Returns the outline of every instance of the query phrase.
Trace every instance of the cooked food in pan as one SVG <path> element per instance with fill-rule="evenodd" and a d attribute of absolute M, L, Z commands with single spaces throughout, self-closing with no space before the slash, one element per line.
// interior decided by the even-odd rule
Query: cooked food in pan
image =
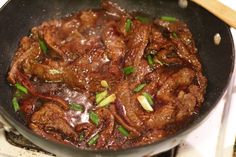
<path fill-rule="evenodd" d="M 154 142 L 173 134 L 190 121 L 196 115 L 204 100 L 204 95 L 206 87 L 206 79 L 202 73 L 202 68 L 191 32 L 186 24 L 174 17 L 158 15 L 154 19 L 140 12 L 127 12 L 114 3 L 103 1 L 100 9 L 93 9 L 83 10 L 60 19 L 55 19 L 44 22 L 40 25 L 32 28 L 30 35 L 22 38 L 11 65 L 8 75 L 8 81 L 15 88 L 12 100 L 13 106 L 17 114 L 22 117 L 26 125 L 36 133 L 44 138 L 86 149 L 117 149 L 134 147 Z"/>

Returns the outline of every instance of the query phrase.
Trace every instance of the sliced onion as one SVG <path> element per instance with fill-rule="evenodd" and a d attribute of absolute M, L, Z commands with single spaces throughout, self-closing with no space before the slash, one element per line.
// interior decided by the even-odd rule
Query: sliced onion
<path fill-rule="evenodd" d="M 106 80 L 102 80 L 101 82 L 101 86 L 105 88 L 109 88 L 109 86 Z"/>
<path fill-rule="evenodd" d="M 103 107 L 108 105 L 116 100 L 116 95 L 115 94 L 111 94 L 111 95 L 102 100 L 98 105 L 98 107 Z"/>
<path fill-rule="evenodd" d="M 146 111 L 151 112 L 153 111 L 153 108 L 152 107 L 145 96 L 141 95 L 137 97 L 138 100 L 141 105 Z"/>

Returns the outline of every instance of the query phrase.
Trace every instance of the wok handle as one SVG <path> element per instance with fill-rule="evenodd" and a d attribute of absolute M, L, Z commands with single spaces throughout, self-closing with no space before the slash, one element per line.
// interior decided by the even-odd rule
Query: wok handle
<path fill-rule="evenodd" d="M 217 0 L 192 0 L 192 1 L 201 6 L 219 18 L 230 26 L 236 29 L 236 11 L 226 6 Z"/>

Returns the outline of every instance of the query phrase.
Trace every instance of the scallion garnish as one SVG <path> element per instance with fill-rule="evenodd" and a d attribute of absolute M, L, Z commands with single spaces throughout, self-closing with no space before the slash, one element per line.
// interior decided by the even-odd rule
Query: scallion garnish
<path fill-rule="evenodd" d="M 138 92 L 142 90 L 146 85 L 146 83 L 142 83 L 144 84 L 139 84 L 133 91 L 137 93 Z"/>
<path fill-rule="evenodd" d="M 128 66 L 128 67 L 123 68 L 123 73 L 126 75 L 128 75 L 134 72 L 135 70 L 136 69 L 132 66 Z"/>
<path fill-rule="evenodd" d="M 97 104 L 103 100 L 107 95 L 108 94 L 107 90 L 104 91 L 100 93 L 97 93 L 95 97 L 96 101 Z"/>
<path fill-rule="evenodd" d="M 27 88 L 26 88 L 22 85 L 18 83 L 16 83 L 15 86 L 18 90 L 26 94 L 28 94 L 28 92 Z"/>
<path fill-rule="evenodd" d="M 89 147 L 90 146 L 96 144 L 98 139 L 99 139 L 99 134 L 97 134 L 91 138 L 88 142 Z"/>
<path fill-rule="evenodd" d="M 132 20 L 131 19 L 127 19 L 125 25 L 125 29 L 128 34 L 131 30 L 132 24 Z"/>
<path fill-rule="evenodd" d="M 102 80 L 101 82 L 101 86 L 105 88 L 109 88 L 109 86 L 106 80 Z"/>
<path fill-rule="evenodd" d="M 71 103 L 70 105 L 70 109 L 77 111 L 83 111 L 83 106 L 81 104 L 75 103 Z"/>
<path fill-rule="evenodd" d="M 58 74 L 62 74 L 62 71 L 57 69 L 51 69 L 50 68 L 49 73 L 53 75 Z"/>
<path fill-rule="evenodd" d="M 98 116 L 95 112 L 91 111 L 90 113 L 89 111 L 89 117 L 92 122 L 97 125 L 99 125 L 99 121 L 100 121 Z"/>
<path fill-rule="evenodd" d="M 47 46 L 44 40 L 42 39 L 37 40 L 39 41 L 39 44 L 42 51 L 46 54 L 48 50 Z"/>
<path fill-rule="evenodd" d="M 111 94 L 111 95 L 102 100 L 98 105 L 98 107 L 103 107 L 108 105 L 116 100 L 116 95 L 115 94 Z"/>
<path fill-rule="evenodd" d="M 84 139 L 84 132 L 82 132 L 81 134 L 80 132 L 79 141 L 83 141 Z"/>
<path fill-rule="evenodd" d="M 143 95 L 141 95 L 137 97 L 138 100 L 141 105 L 145 110 L 149 112 L 153 111 L 153 108 L 152 107 L 145 96 Z"/>
<path fill-rule="evenodd" d="M 148 64 L 152 66 L 153 64 L 154 66 L 154 62 L 153 57 L 150 53 L 148 56 L 147 54 L 147 58 Z"/>
<path fill-rule="evenodd" d="M 167 65 L 167 64 L 161 61 L 157 58 L 155 58 L 154 61 L 155 62 L 161 65 L 161 66 L 166 65 Z"/>
<path fill-rule="evenodd" d="M 150 18 L 142 16 L 136 16 L 135 19 L 136 19 L 143 23 L 148 23 L 152 20 Z"/>
<path fill-rule="evenodd" d="M 162 15 L 161 20 L 170 22 L 174 22 L 178 20 L 174 17 L 168 16 L 163 16 Z"/>
<path fill-rule="evenodd" d="M 12 101 L 13 107 L 15 112 L 17 112 L 20 108 L 18 101 L 16 97 L 13 97 Z"/>
<path fill-rule="evenodd" d="M 118 129 L 121 134 L 127 137 L 129 136 L 129 133 L 123 126 L 119 126 Z"/>
<path fill-rule="evenodd" d="M 172 35 L 176 40 L 178 37 L 176 33 L 174 32 L 173 31 Z"/>
<path fill-rule="evenodd" d="M 153 105 L 154 103 L 151 95 L 145 92 L 141 94 L 143 94 L 143 96 L 145 96 L 150 105 Z"/>
<path fill-rule="evenodd" d="M 24 93 L 21 91 L 17 89 L 14 95 L 17 99 L 22 98 L 22 96 L 26 93 Z"/>

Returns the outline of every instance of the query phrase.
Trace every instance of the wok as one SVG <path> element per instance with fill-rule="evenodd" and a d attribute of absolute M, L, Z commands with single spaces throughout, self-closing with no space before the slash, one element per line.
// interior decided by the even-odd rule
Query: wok
<path fill-rule="evenodd" d="M 189 6 L 185 9 L 179 8 L 176 0 L 116 0 L 118 4 L 129 11 L 138 10 L 146 13 L 154 17 L 159 17 L 165 15 L 174 16 L 187 23 L 193 34 L 203 66 L 204 74 L 208 79 L 208 85 L 204 101 L 198 117 L 193 120 L 190 124 L 184 127 L 175 134 L 160 141 L 140 147 L 114 151 L 109 150 L 103 151 L 82 150 L 68 145 L 59 144 L 55 142 L 45 139 L 35 134 L 25 126 L 23 122 L 14 111 L 11 102 L 11 89 L 6 80 L 7 74 L 11 60 L 18 45 L 20 38 L 29 33 L 30 29 L 35 26 L 48 19 L 57 18 L 85 8 L 94 8 L 99 7 L 100 1 L 96 0 L 49 0 L 45 1 L 39 0 L 10 0 L 0 12 L 0 76 L 0 114 L 4 116 L 8 121 L 12 125 L 23 135 L 35 144 L 44 149 L 60 156 L 84 156 L 88 157 L 93 156 L 139 156 L 152 155 L 169 149 L 180 143 L 181 139 L 198 126 L 210 113 L 224 93 L 231 78 L 234 65 L 234 48 L 230 31 L 228 26 L 217 18 L 202 8 L 189 1 Z M 213 37 L 216 33 L 220 33 L 222 40 L 218 46 L 214 44 Z"/>

